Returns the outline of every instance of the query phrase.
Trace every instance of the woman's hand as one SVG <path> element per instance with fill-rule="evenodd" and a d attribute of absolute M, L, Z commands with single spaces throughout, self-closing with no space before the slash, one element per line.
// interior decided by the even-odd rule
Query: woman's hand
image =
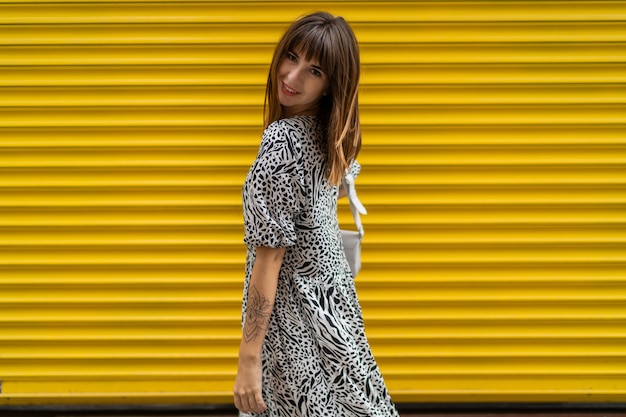
<path fill-rule="evenodd" d="M 249 359 L 239 357 L 238 370 L 234 390 L 234 400 L 236 408 L 243 413 L 259 413 L 265 411 L 267 407 L 262 397 L 262 369 L 260 358 Z"/>

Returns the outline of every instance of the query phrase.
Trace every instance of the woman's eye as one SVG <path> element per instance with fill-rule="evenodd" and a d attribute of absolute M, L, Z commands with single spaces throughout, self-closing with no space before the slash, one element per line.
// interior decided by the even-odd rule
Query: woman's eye
<path fill-rule="evenodd" d="M 315 69 L 312 69 L 311 72 L 313 75 L 318 76 L 318 77 L 322 75 L 322 74 L 319 70 Z"/>
<path fill-rule="evenodd" d="M 292 61 L 296 61 L 297 59 L 297 57 L 292 53 L 288 53 L 287 56 L 288 59 Z"/>

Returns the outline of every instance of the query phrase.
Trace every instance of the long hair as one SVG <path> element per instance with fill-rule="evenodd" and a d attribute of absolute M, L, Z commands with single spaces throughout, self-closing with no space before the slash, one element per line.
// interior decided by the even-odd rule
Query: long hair
<path fill-rule="evenodd" d="M 358 155 L 361 147 L 361 137 L 358 98 L 358 87 L 360 76 L 360 57 L 358 43 L 352 29 L 342 17 L 337 17 L 325 12 L 317 12 L 305 16 L 294 22 L 285 32 L 276 47 L 269 72 L 265 95 L 264 118 L 266 128 L 273 122 L 281 118 L 282 109 L 278 97 L 277 73 L 281 62 L 290 51 L 303 54 L 306 60 L 317 60 L 329 79 L 329 93 L 321 98 L 319 116 L 324 127 L 326 155 L 326 175 L 330 184 L 338 185 L 346 170 Z"/>

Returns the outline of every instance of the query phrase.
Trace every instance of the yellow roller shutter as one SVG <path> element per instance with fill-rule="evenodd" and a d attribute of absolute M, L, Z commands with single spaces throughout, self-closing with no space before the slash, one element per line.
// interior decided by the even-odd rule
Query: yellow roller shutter
<path fill-rule="evenodd" d="M 274 44 L 289 21 L 308 11 L 325 10 L 345 16 L 353 25 L 362 45 L 362 116 L 364 140 L 358 189 L 370 213 L 365 219 L 364 266 L 358 282 L 370 342 L 396 402 L 564 402 L 626 401 L 626 1 L 348 1 L 344 2 L 82 1 L 14 0 L 0 5 L 0 406 L 68 404 L 229 404 L 236 366 L 244 256 L 239 189 L 259 143 L 265 77 Z M 341 220 L 350 218 L 342 204 Z"/>

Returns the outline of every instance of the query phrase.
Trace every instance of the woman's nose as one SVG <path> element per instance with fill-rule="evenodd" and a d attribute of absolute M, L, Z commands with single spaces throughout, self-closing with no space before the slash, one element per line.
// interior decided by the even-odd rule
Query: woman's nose
<path fill-rule="evenodd" d="M 301 77 L 302 73 L 302 68 L 298 66 L 299 67 L 296 67 L 292 68 L 288 75 L 288 80 L 297 80 Z"/>

